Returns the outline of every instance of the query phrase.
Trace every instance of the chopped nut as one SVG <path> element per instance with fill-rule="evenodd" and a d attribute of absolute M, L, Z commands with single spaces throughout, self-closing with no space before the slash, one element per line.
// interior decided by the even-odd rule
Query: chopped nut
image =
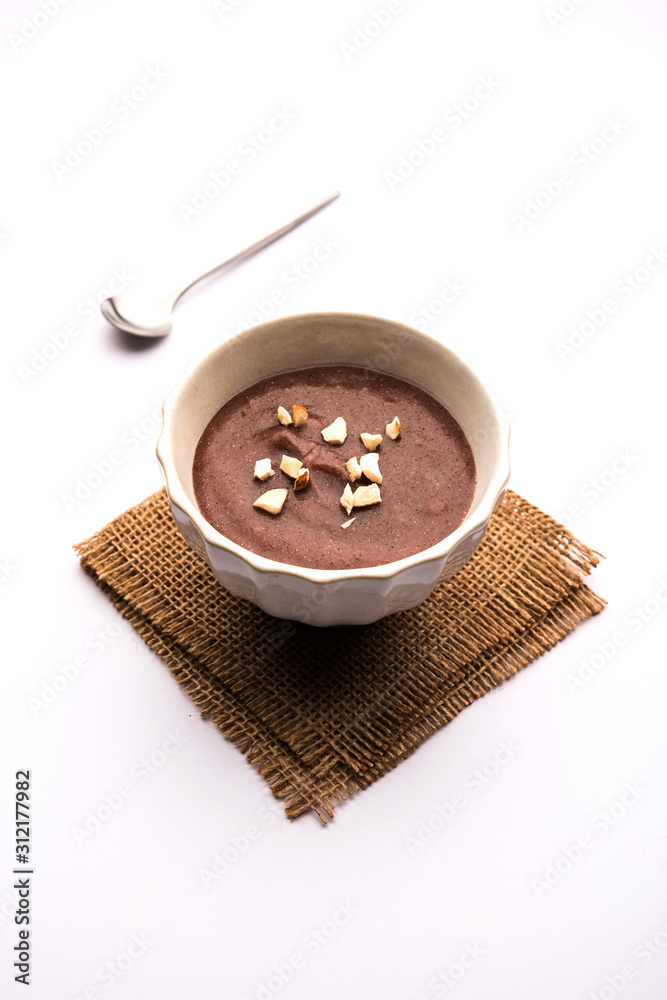
<path fill-rule="evenodd" d="M 375 484 L 368 486 L 361 486 L 356 489 L 353 495 L 353 507 L 359 507 L 366 506 L 381 502 L 381 496 L 379 486 Z"/>
<path fill-rule="evenodd" d="M 346 468 L 349 473 L 351 482 L 355 482 L 362 474 L 362 468 L 359 464 L 356 457 L 352 457 L 346 464 Z"/>
<path fill-rule="evenodd" d="M 302 464 L 300 460 L 289 456 L 283 455 L 281 460 L 280 469 L 292 478 L 298 478 L 302 468 Z"/>
<path fill-rule="evenodd" d="M 254 472 L 254 476 L 260 480 L 264 481 L 275 474 L 271 467 L 271 459 L 269 458 L 255 461 Z"/>
<path fill-rule="evenodd" d="M 308 413 L 306 409 L 299 404 L 292 405 L 292 410 L 294 426 L 296 427 L 304 425 L 308 419 Z"/>
<path fill-rule="evenodd" d="M 382 435 L 380 434 L 373 435 L 368 433 L 361 433 L 360 436 L 365 447 L 370 451 L 375 451 L 382 439 Z"/>
<path fill-rule="evenodd" d="M 401 424 L 397 415 L 395 417 L 392 423 L 386 425 L 386 434 L 390 439 L 395 440 L 401 435 Z"/>
<path fill-rule="evenodd" d="M 334 420 L 332 424 L 325 428 L 321 432 L 322 436 L 327 443 L 334 444 L 342 444 L 346 440 L 347 434 L 347 427 L 344 418 L 339 417 Z"/>
<path fill-rule="evenodd" d="M 285 489 L 272 489 L 261 495 L 252 505 L 264 510 L 274 515 L 280 513 L 283 507 L 288 491 Z"/>
<path fill-rule="evenodd" d="M 348 520 L 341 525 L 341 528 L 346 529 L 352 524 L 355 519 L 356 521 L 356 517 L 353 517 Z"/>
<path fill-rule="evenodd" d="M 281 405 L 277 408 L 277 416 L 278 420 L 282 425 L 287 426 L 292 424 L 293 422 L 292 418 L 287 410 Z"/>
<path fill-rule="evenodd" d="M 302 468 L 299 473 L 295 481 L 294 486 L 294 492 L 305 488 L 309 481 L 309 472 L 308 468 Z"/>
<path fill-rule="evenodd" d="M 351 513 L 352 508 L 354 504 L 353 495 L 350 485 L 346 484 L 343 494 L 340 499 L 341 505 L 345 508 L 348 515 Z"/>
<path fill-rule="evenodd" d="M 382 483 L 382 475 L 379 469 L 379 456 L 377 452 L 372 452 L 361 456 L 360 465 L 361 470 L 366 477 L 368 479 L 375 483 Z"/>

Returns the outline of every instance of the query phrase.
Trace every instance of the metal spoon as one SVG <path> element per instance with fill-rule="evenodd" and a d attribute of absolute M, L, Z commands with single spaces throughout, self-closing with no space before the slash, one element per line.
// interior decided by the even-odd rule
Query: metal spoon
<path fill-rule="evenodd" d="M 123 331 L 144 337 L 161 337 L 170 332 L 172 325 L 172 311 L 175 304 L 182 295 L 196 283 L 219 269 L 243 259 L 262 249 L 302 223 L 338 197 L 341 192 L 335 191 L 312 205 L 297 217 L 281 227 L 237 252 L 228 258 L 193 278 L 163 299 L 154 303 L 137 303 L 127 296 L 115 296 L 108 298 L 101 303 L 100 309 L 105 318 L 113 325 Z"/>

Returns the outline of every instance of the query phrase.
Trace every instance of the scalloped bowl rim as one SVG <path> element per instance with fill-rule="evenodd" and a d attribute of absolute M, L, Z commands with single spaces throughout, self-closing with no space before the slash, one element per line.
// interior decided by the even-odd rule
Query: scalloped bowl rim
<path fill-rule="evenodd" d="M 240 558 L 262 574 L 295 576 L 310 582 L 325 584 L 357 579 L 388 579 L 410 568 L 444 559 L 460 540 L 480 530 L 489 520 L 510 477 L 509 446 L 510 428 L 491 383 L 471 368 L 460 354 L 428 334 L 394 320 L 356 312 L 329 311 L 290 315 L 267 321 L 233 335 L 194 356 L 187 364 L 180 378 L 164 400 L 162 410 L 163 424 L 156 448 L 157 458 L 162 468 L 169 500 L 191 520 L 207 543 Z M 468 515 L 459 527 L 435 545 L 399 560 L 376 566 L 347 569 L 312 569 L 263 557 L 234 542 L 211 526 L 188 496 L 174 465 L 167 442 L 174 428 L 174 404 L 186 383 L 212 354 L 237 338 L 270 325 L 286 323 L 295 319 L 315 320 L 332 316 L 355 320 L 381 320 L 427 339 L 454 357 L 470 377 L 483 387 L 496 414 L 500 437 L 498 463 L 490 482 L 473 515 Z"/>

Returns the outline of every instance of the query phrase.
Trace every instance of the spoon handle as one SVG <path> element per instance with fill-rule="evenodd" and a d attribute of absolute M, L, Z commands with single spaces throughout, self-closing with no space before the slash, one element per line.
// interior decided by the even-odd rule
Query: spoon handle
<path fill-rule="evenodd" d="M 338 197 L 341 192 L 335 191 L 310 206 L 296 217 L 279 228 L 257 240 L 190 280 L 170 295 L 166 301 L 172 305 L 190 288 L 199 281 L 224 267 L 242 260 L 257 252 L 298 226 Z"/>

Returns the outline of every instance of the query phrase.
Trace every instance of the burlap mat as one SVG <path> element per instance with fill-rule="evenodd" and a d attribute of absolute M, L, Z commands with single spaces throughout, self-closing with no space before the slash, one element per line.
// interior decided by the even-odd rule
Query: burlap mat
<path fill-rule="evenodd" d="M 257 607 L 228 593 L 181 537 L 170 512 L 164 489 L 115 519 L 93 537 L 75 546 L 82 564 L 121 612 L 165 662 L 196 704 L 246 756 L 269 783 L 275 796 L 284 800 L 289 819 L 312 808 L 325 823 L 334 813 L 334 805 L 384 775 L 466 707 L 556 644 L 580 622 L 601 610 L 605 603 L 581 581 L 598 562 L 598 555 L 571 535 L 564 527 L 511 491 L 493 517 L 481 546 L 464 568 L 416 608 L 365 627 L 321 629 L 271 618 Z"/>

